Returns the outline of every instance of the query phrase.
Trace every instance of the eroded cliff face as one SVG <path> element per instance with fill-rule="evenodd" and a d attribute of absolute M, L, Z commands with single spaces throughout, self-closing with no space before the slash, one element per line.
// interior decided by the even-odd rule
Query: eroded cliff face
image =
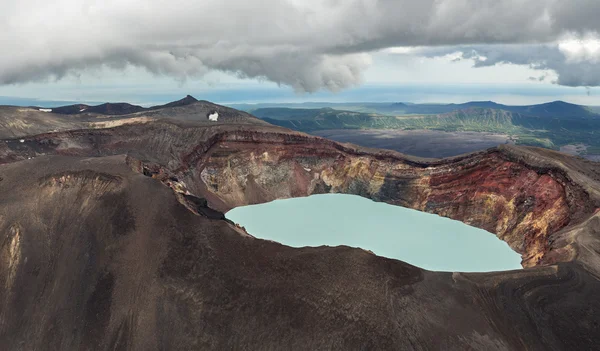
<path fill-rule="evenodd" d="M 283 136 L 264 135 L 264 140 L 257 140 L 261 135 L 227 134 L 206 152 L 193 169 L 187 171 L 188 182 L 196 185 L 195 192 L 206 193 L 199 187 L 204 186 L 215 206 L 224 211 L 237 206 L 321 193 L 347 193 L 444 216 L 487 230 L 495 234 L 523 256 L 523 267 L 569 259 L 573 253 L 566 250 L 559 255 L 545 256 L 550 250 L 550 235 L 566 226 L 579 215 L 576 211 L 592 211 L 577 205 L 586 196 L 567 182 L 563 174 L 555 170 L 536 170 L 511 160 L 498 150 L 483 153 L 445 163 L 427 162 L 422 163 L 374 154 L 361 154 L 327 142 L 312 143 L 309 139 L 294 138 L 293 142 Z"/>
<path fill-rule="evenodd" d="M 589 217 L 597 207 L 582 182 L 575 182 L 572 175 L 558 164 L 544 162 L 550 157 L 521 154 L 518 147 L 514 150 L 503 148 L 442 160 L 417 159 L 392 152 L 360 148 L 273 127 L 254 127 L 223 125 L 208 128 L 182 126 L 161 122 L 99 130 L 77 131 L 39 135 L 22 141 L 6 141 L 0 149 L 0 161 L 5 162 L 47 154 L 94 156 L 128 153 L 131 167 L 139 172 L 157 178 L 174 190 L 181 203 L 196 213 L 219 217 L 213 210 L 224 212 L 236 206 L 261 203 L 278 199 L 325 193 L 343 193 L 359 195 L 375 200 L 449 217 L 492 232 L 522 255 L 524 267 L 572 260 L 576 253 L 570 240 L 558 240 L 562 228 L 579 223 Z"/>

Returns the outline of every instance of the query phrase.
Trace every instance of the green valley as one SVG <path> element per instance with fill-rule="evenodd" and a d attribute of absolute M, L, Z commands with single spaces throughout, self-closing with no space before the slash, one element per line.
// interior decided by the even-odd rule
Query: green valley
<path fill-rule="evenodd" d="M 308 133 L 326 130 L 343 129 L 367 129 L 432 130 L 450 132 L 483 132 L 509 135 L 511 139 L 518 144 L 544 147 L 558 150 L 562 146 L 574 144 L 583 144 L 588 146 L 587 153 L 600 149 L 600 139 L 597 132 L 600 128 L 600 116 L 587 107 L 558 101 L 546 104 L 527 106 L 512 106 L 502 105 L 491 102 L 474 102 L 463 104 L 435 105 L 414 105 L 400 104 L 406 109 L 401 113 L 382 113 L 386 108 L 386 104 L 354 104 L 354 111 L 328 107 L 314 108 L 272 107 L 249 109 L 252 114 L 272 124 Z M 362 112 L 369 106 L 376 106 L 379 112 Z M 399 104 L 387 104 L 390 110 L 397 111 Z"/>

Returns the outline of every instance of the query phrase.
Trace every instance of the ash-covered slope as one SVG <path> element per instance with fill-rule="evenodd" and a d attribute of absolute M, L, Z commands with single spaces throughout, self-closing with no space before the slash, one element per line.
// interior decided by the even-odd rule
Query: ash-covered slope
<path fill-rule="evenodd" d="M 4 195 L 0 201 L 0 285 L 0 342 L 9 349 L 426 349 L 534 350 L 595 348 L 599 341 L 600 309 L 600 241 L 600 169 L 597 164 L 536 148 L 505 147 L 443 160 L 418 159 L 392 152 L 348 146 L 272 126 L 228 124 L 201 125 L 164 120 L 115 127 L 44 134 L 0 142 L 0 190 Z M 429 272 L 358 249 L 344 247 L 296 249 L 253 238 L 218 214 L 236 206 L 322 192 L 350 193 L 452 217 L 493 232 L 524 256 L 524 271 L 475 274 Z"/>
<path fill-rule="evenodd" d="M 153 119 L 164 119 L 162 118 L 175 119 L 181 121 L 192 121 L 198 123 L 216 122 L 210 120 L 208 116 L 215 113 L 216 121 L 241 124 L 251 123 L 256 124 L 266 124 L 248 113 L 212 103 L 204 100 L 200 101 L 188 94 L 187 96 L 179 100 L 162 105 L 158 105 L 146 108 L 128 103 L 105 103 L 97 106 L 81 105 L 72 105 L 55 108 L 50 112 L 57 114 L 85 116 L 106 117 L 110 117 L 119 116 L 119 119 L 137 118 L 141 117 Z"/>
<path fill-rule="evenodd" d="M 245 112 L 237 110 L 224 106 L 215 104 L 204 100 L 194 102 L 181 104 L 176 102 L 169 106 L 158 108 L 150 108 L 149 110 L 130 115 L 131 117 L 138 116 L 145 116 L 154 119 L 174 119 L 180 121 L 185 121 L 210 125 L 216 122 L 225 123 L 266 125 L 269 124 Z M 207 117 L 215 113 L 219 114 L 216 121 L 212 121 Z"/>
<path fill-rule="evenodd" d="M 13 106 L 0 106 L 0 138 L 14 138 L 29 135 L 63 130 L 87 128 L 91 125 L 85 121 L 79 118 L 73 118 L 69 116 L 60 115 L 43 112 L 38 109 Z"/>
<path fill-rule="evenodd" d="M 30 135 L 79 129 L 91 129 L 113 127 L 121 125 L 167 119 L 198 124 L 220 125 L 229 123 L 266 125 L 269 124 L 247 113 L 205 101 L 199 101 L 189 95 L 182 99 L 163 105 L 146 108 L 126 103 L 107 103 L 96 106 L 80 104 L 47 109 L 36 107 L 0 106 L 0 138 L 16 138 Z M 212 115 L 213 121 L 208 117 Z"/>

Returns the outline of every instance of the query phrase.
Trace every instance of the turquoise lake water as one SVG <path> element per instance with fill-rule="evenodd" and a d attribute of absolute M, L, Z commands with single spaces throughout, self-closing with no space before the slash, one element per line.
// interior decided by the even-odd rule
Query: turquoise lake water
<path fill-rule="evenodd" d="M 277 200 L 269 203 L 239 207 L 228 212 L 225 217 L 245 227 L 250 234 L 258 238 L 273 240 L 292 247 L 319 246 L 325 245 L 332 246 L 345 245 L 369 250 L 380 256 L 397 259 L 428 270 L 438 271 L 481 272 L 520 269 L 521 257 L 505 243 L 489 232 L 469 226 L 461 222 L 442 217 L 405 208 L 372 201 L 358 196 L 337 194 L 325 194 L 293 199 Z"/>

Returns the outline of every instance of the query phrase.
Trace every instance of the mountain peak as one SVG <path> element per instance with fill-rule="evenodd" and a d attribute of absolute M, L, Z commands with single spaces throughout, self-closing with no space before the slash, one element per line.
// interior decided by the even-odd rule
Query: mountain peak
<path fill-rule="evenodd" d="M 578 105 L 570 103 L 560 100 L 555 100 L 557 101 L 553 101 L 546 104 L 549 105 L 565 105 L 576 106 Z"/>
<path fill-rule="evenodd" d="M 471 106 L 484 107 L 496 107 L 501 106 L 501 105 L 493 101 L 472 101 L 461 105 Z"/>
<path fill-rule="evenodd" d="M 156 109 L 172 107 L 184 106 L 193 104 L 199 101 L 191 95 L 186 95 L 186 97 L 182 98 L 182 99 L 165 104 L 151 107 L 152 110 Z"/>
<path fill-rule="evenodd" d="M 172 102 L 166 105 L 174 104 L 183 105 L 185 105 L 193 103 L 198 102 L 198 100 L 192 96 L 188 94 L 183 98 L 179 100 Z"/>

